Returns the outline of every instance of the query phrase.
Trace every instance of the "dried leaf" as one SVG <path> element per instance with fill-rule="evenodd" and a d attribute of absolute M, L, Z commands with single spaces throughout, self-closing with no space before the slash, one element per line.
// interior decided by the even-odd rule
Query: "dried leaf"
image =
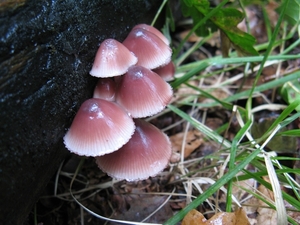
<path fill-rule="evenodd" d="M 243 208 L 239 208 L 233 213 L 235 213 L 236 219 L 236 225 L 250 225 L 250 223 L 246 214 Z"/>
<path fill-rule="evenodd" d="M 197 149 L 203 142 L 203 138 L 202 140 L 203 135 L 197 130 L 191 130 L 187 132 L 186 136 L 186 140 L 184 148 L 184 158 L 188 157 L 191 153 Z M 174 135 L 170 136 L 170 138 L 172 145 L 173 151 L 177 152 L 181 152 L 182 144 L 184 136 L 184 135 L 183 131 L 182 133 L 178 133 Z"/>
<path fill-rule="evenodd" d="M 190 211 L 184 218 L 182 222 L 182 225 L 200 225 L 205 224 L 206 220 L 207 221 L 203 215 L 199 212 L 196 210 L 194 209 Z"/>
<path fill-rule="evenodd" d="M 234 212 L 232 213 L 220 212 L 216 214 L 208 220 L 199 212 L 196 210 L 191 210 L 184 218 L 182 222 L 182 225 L 250 225 L 249 221 L 243 209 L 239 208 Z"/>
<path fill-rule="evenodd" d="M 205 225 L 236 225 L 236 217 L 234 213 L 229 213 L 221 212 L 216 214 L 205 223 Z M 245 224 L 238 224 L 241 225 L 247 225 Z"/>
<path fill-rule="evenodd" d="M 260 206 L 257 211 L 258 213 L 257 220 L 258 224 L 268 225 L 277 224 L 277 211 L 270 208 L 268 208 L 267 204 L 260 200 L 259 203 Z M 273 192 L 266 188 L 265 186 L 261 185 L 258 188 L 264 199 L 274 199 L 274 195 Z"/>

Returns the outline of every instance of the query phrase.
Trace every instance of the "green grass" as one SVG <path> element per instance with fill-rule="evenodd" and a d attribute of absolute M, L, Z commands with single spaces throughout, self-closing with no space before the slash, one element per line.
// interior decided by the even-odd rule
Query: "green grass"
<path fill-rule="evenodd" d="M 234 206 L 232 202 L 232 191 L 234 182 L 253 179 L 274 192 L 274 201 L 266 199 L 253 190 L 240 187 L 255 197 L 263 201 L 271 208 L 277 210 L 278 224 L 298 224 L 292 218 L 287 216 L 284 201 L 289 202 L 296 210 L 300 211 L 299 194 L 299 185 L 288 173 L 299 174 L 299 169 L 288 168 L 281 165 L 278 157 L 265 151 L 265 147 L 274 136 L 290 135 L 294 137 L 299 137 L 299 129 L 283 131 L 281 129 L 287 126 L 300 116 L 300 113 L 295 110 L 300 104 L 300 98 L 283 106 L 280 114 L 259 141 L 252 138 L 250 131 L 253 124 L 254 110 L 252 102 L 252 98 L 265 95 L 262 92 L 279 88 L 286 83 L 296 80 L 300 77 L 299 69 L 278 76 L 273 80 L 260 84 L 258 82 L 264 68 L 268 65 L 280 66 L 287 60 L 299 59 L 300 55 L 287 54 L 294 48 L 299 45 L 299 39 L 285 48 L 288 39 L 299 32 L 299 22 L 291 29 L 290 33 L 286 33 L 287 24 L 284 20 L 285 11 L 288 6 L 288 0 L 284 3 L 277 24 L 274 29 L 268 28 L 269 42 L 254 47 L 262 54 L 258 56 L 237 57 L 236 52 L 231 53 L 229 59 L 218 56 L 194 62 L 184 63 L 186 58 L 204 43 L 197 42 L 190 50 L 178 55 L 187 38 L 183 40 L 175 51 L 174 61 L 177 66 L 177 73 L 176 78 L 171 84 L 175 91 L 180 93 L 180 89 L 184 87 L 190 88 L 192 94 L 183 96 L 177 101 L 168 106 L 168 109 L 174 112 L 195 128 L 202 132 L 206 138 L 214 142 L 220 146 L 220 151 L 228 152 L 230 156 L 227 166 L 227 172 L 213 184 L 174 216 L 163 224 L 174 225 L 181 221 L 187 213 L 209 199 L 215 193 L 225 185 L 227 192 L 226 210 L 230 211 Z M 212 109 L 217 106 L 229 111 L 238 117 L 240 129 L 232 140 L 228 140 L 189 114 L 181 110 L 181 107 L 187 105 L 198 111 Z M 224 89 L 228 90 L 235 81 L 243 78 L 253 72 L 247 63 L 256 63 L 257 67 L 254 81 L 252 86 L 222 99 L 215 97 L 212 91 Z M 242 67 L 246 68 L 243 73 L 228 80 L 224 80 L 213 86 L 195 86 L 192 81 L 199 81 L 214 78 L 220 74 Z M 283 185 L 289 185 L 297 199 L 280 190 Z M 248 99 L 245 108 L 234 104 L 240 99 Z M 224 65 L 221 70 L 211 71 L 210 67 Z M 190 179 L 197 179 L 197 174 L 190 171 Z M 211 101 L 200 102 L 196 101 L 201 96 Z M 274 47 L 280 48 L 280 53 L 273 55 Z M 247 169 L 249 165 L 254 166 L 256 171 L 252 172 Z M 262 177 L 268 175 L 271 182 L 265 181 Z M 277 104 L 269 103 L 270 109 Z M 289 158 L 289 159 L 297 162 L 298 158 Z M 249 142 L 244 142 L 246 137 Z M 186 179 L 188 175 L 182 175 Z M 266 24 L 270 25 L 269 20 Z"/>

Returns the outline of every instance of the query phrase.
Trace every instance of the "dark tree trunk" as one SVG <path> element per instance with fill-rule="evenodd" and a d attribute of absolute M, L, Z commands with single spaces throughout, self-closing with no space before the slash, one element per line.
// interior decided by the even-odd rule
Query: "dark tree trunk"
<path fill-rule="evenodd" d="M 0 224 L 22 224 L 37 199 L 49 180 L 68 153 L 63 144 L 62 138 L 69 127 L 79 107 L 84 100 L 91 97 L 96 80 L 88 74 L 100 42 L 107 38 L 113 38 L 122 41 L 133 26 L 139 23 L 150 23 L 160 5 L 160 1 L 145 0 L 141 1 L 131 0 L 126 1 L 118 0 L 113 1 L 107 0 L 97 1 L 83 0 L 79 1 L 67 0 L 62 1 L 54 0 L 37 1 L 33 0 L 2 0 L 0 4 L 0 123 Z"/>

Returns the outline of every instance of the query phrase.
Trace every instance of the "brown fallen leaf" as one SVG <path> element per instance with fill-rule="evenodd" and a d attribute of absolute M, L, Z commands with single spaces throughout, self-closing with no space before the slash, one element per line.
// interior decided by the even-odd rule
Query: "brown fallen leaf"
<path fill-rule="evenodd" d="M 239 208 L 233 213 L 235 213 L 236 221 L 236 225 L 250 225 L 250 223 L 246 214 L 246 213 L 243 208 Z"/>
<path fill-rule="evenodd" d="M 208 220 L 199 212 L 196 210 L 191 210 L 184 218 L 182 222 L 182 225 L 250 225 L 250 223 L 243 209 L 239 207 L 235 212 L 229 213 L 224 212 L 220 212 L 216 214 Z"/>
<path fill-rule="evenodd" d="M 182 222 L 182 225 L 200 225 L 205 224 L 206 220 L 207 221 L 205 217 L 198 211 L 194 209 L 190 211 L 184 218 Z"/>
<path fill-rule="evenodd" d="M 203 134 L 199 131 L 195 129 L 188 131 L 186 138 L 186 141 L 184 151 L 184 158 L 188 157 L 191 153 L 197 149 L 203 142 Z M 170 136 L 171 144 L 172 142 L 172 147 L 174 152 L 181 152 L 183 137 L 184 139 L 184 133 L 182 132 L 174 135 Z"/>
<path fill-rule="evenodd" d="M 257 219 L 258 224 L 262 224 L 267 225 L 277 224 L 277 214 L 276 210 L 269 208 L 267 204 L 264 202 L 260 200 L 259 201 L 259 207 L 257 210 L 258 214 Z M 270 190 L 265 187 L 266 186 L 260 185 L 258 188 L 258 190 L 261 194 L 264 199 L 267 199 L 274 200 L 274 193 Z M 268 177 L 263 177 L 263 179 L 269 182 L 270 182 Z"/>

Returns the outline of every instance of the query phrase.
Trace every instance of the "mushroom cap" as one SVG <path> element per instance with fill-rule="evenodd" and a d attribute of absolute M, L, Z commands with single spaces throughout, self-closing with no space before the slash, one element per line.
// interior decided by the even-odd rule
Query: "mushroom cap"
<path fill-rule="evenodd" d="M 98 156 L 110 153 L 115 151 L 128 142 L 134 132 L 135 126 L 133 121 L 123 109 L 115 103 L 100 99 L 93 98 L 85 101 L 81 106 L 72 123 L 70 128 L 64 137 L 64 143 L 68 150 L 79 155 L 92 156 Z"/>
<path fill-rule="evenodd" d="M 159 30 L 152 26 L 145 24 L 139 24 L 133 27 L 133 29 L 135 29 L 139 28 L 144 29 L 154 34 L 158 37 L 167 45 L 171 44 L 170 43 L 169 41 Z"/>
<path fill-rule="evenodd" d="M 153 71 L 156 73 L 166 81 L 170 81 L 174 79 L 175 70 L 175 66 L 173 62 L 171 60 L 168 64 L 158 68 L 154 69 Z"/>
<path fill-rule="evenodd" d="M 173 94 L 171 86 L 167 83 L 158 75 L 152 71 L 148 69 L 141 66 L 131 66 L 128 71 L 122 78 L 119 84 L 116 95 L 116 102 L 120 104 L 132 117 L 137 118 L 145 117 L 153 115 L 163 110 L 165 106 L 169 103 L 171 99 Z"/>
<path fill-rule="evenodd" d="M 103 78 L 99 79 L 96 86 L 94 90 L 93 98 L 100 98 L 109 101 L 114 101 L 115 99 L 116 84 L 115 81 L 110 78 Z"/>
<path fill-rule="evenodd" d="M 106 39 L 101 43 L 96 55 L 90 75 L 101 78 L 117 76 L 126 73 L 129 67 L 137 63 L 137 59 L 135 55 L 131 52 L 121 43 L 116 40 L 112 39 Z"/>
<path fill-rule="evenodd" d="M 123 42 L 124 45 L 137 56 L 138 60 L 137 65 L 140 65 L 150 69 L 153 69 L 166 64 L 170 62 L 172 53 L 172 51 L 168 45 L 164 43 L 161 39 L 154 34 L 144 29 L 140 28 L 132 29 L 127 38 Z"/>
<path fill-rule="evenodd" d="M 149 123 L 143 120 L 134 120 L 136 127 L 135 132 L 130 140 L 122 147 L 118 151 L 102 156 L 96 157 L 96 162 L 99 168 L 111 176 L 118 179 L 125 179 L 129 181 L 144 179 L 148 178 L 150 176 L 155 176 L 167 166 L 172 152 L 171 144 L 168 137 L 156 127 Z"/>

